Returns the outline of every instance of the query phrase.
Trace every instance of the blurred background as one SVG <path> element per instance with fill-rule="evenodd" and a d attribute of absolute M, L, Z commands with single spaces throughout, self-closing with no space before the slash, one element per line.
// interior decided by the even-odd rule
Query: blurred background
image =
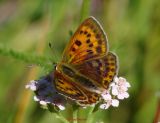
<path fill-rule="evenodd" d="M 150 123 L 155 122 L 158 117 L 158 111 L 160 112 L 160 108 L 158 109 L 158 105 L 160 105 L 160 54 L 160 1 L 158 0 L 76 0 L 8 0 L 0 0 L 0 105 L 0 123 L 62 123 L 55 116 L 47 110 L 41 109 L 37 103 L 33 101 L 33 93 L 25 89 L 25 84 L 31 80 L 34 80 L 48 73 L 53 68 L 52 63 L 60 61 L 63 50 L 70 38 L 70 32 L 74 32 L 81 22 L 89 16 L 93 16 L 100 22 L 108 36 L 110 49 L 118 55 L 120 68 L 119 75 L 125 77 L 130 82 L 131 86 L 129 91 L 130 95 L 128 99 L 121 101 L 118 108 L 110 108 L 107 110 L 99 110 L 95 113 L 93 122 L 98 123 L 118 123 Z M 84 109 L 79 111 L 79 117 L 85 117 L 86 115 Z M 66 110 L 62 112 L 68 118 L 70 118 L 70 110 Z M 52 43 L 52 48 L 49 47 L 48 43 Z"/>

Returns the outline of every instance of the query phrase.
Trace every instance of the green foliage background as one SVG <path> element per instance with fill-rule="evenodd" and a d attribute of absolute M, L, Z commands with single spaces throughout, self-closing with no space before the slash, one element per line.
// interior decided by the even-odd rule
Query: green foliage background
<path fill-rule="evenodd" d="M 74 32 L 82 20 L 92 15 L 100 22 L 107 34 L 109 40 L 110 50 L 116 53 L 119 57 L 120 67 L 119 76 L 123 76 L 131 83 L 130 94 L 130 98 L 120 102 L 120 106 L 117 108 L 110 108 L 107 110 L 99 110 L 95 113 L 93 122 L 98 123 L 102 121 L 105 123 L 149 123 L 153 122 L 156 112 L 158 104 L 158 100 L 160 100 L 160 37 L 160 0 L 76 0 L 1 0 L 0 3 L 0 105 L 0 122 L 5 123 L 60 123 L 59 119 L 56 119 L 56 116 L 48 111 L 40 108 L 38 104 L 33 101 L 33 94 L 24 88 L 26 83 L 48 73 L 53 67 L 52 63 L 60 60 L 64 48 L 70 38 L 70 31 Z M 84 108 L 78 111 L 79 117 L 85 119 L 87 116 L 87 112 Z M 70 108 L 62 112 L 68 119 L 71 119 L 71 112 Z M 52 49 L 47 45 L 50 43 L 52 44 Z M 80 123 L 85 122 L 83 119 Z"/>

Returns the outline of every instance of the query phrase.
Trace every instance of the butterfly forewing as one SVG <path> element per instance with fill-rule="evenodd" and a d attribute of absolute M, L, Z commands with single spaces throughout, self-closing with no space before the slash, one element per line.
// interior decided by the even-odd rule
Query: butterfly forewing
<path fill-rule="evenodd" d="M 82 63 L 87 60 L 96 58 L 97 57 L 105 55 L 108 50 L 107 45 L 107 38 L 99 23 L 92 17 L 90 17 L 83 22 L 75 33 L 72 37 L 68 45 L 64 51 L 62 61 L 68 63 L 73 64 L 77 64 Z"/>

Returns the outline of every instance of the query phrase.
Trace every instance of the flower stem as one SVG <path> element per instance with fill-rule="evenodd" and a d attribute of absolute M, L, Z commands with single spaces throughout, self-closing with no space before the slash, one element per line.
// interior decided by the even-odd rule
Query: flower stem
<path fill-rule="evenodd" d="M 73 120 L 72 118 L 73 122 L 74 123 L 78 123 L 78 107 L 75 105 L 73 105 Z"/>
<path fill-rule="evenodd" d="M 92 123 L 93 118 L 92 114 L 93 116 L 93 113 L 95 106 L 91 107 L 90 107 L 87 119 L 87 122 L 85 123 Z"/>
<path fill-rule="evenodd" d="M 57 116 L 55 117 L 59 119 L 64 123 L 69 123 L 69 121 L 68 120 L 64 118 L 62 114 L 58 112 L 59 113 L 53 113 Z"/>

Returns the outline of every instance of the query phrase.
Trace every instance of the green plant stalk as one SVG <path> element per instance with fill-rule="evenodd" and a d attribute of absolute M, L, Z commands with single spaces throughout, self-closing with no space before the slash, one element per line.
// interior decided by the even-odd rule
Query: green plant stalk
<path fill-rule="evenodd" d="M 78 120 L 77 116 L 78 114 L 78 110 L 77 109 L 73 111 L 73 123 L 78 123 L 77 120 Z"/>
<path fill-rule="evenodd" d="M 53 114 L 57 115 L 56 116 L 56 118 L 57 118 L 63 122 L 64 123 L 69 123 L 69 121 L 63 117 L 63 115 L 59 112 Z"/>
<path fill-rule="evenodd" d="M 78 123 L 78 112 L 79 106 L 75 105 L 72 106 L 73 112 L 73 118 L 72 121 L 73 119 L 73 123 Z"/>
<path fill-rule="evenodd" d="M 91 106 L 93 107 L 90 107 L 87 119 L 86 123 L 92 123 L 93 119 L 93 115 L 92 117 L 95 106 Z"/>
<path fill-rule="evenodd" d="M 83 0 L 81 11 L 80 22 L 81 22 L 86 18 L 88 17 L 90 12 L 91 0 Z"/>
<path fill-rule="evenodd" d="M 27 63 L 33 64 L 44 67 L 48 69 L 51 67 L 51 64 L 47 64 L 50 62 L 51 63 L 50 61 L 54 61 L 52 60 L 50 60 L 52 59 L 47 57 L 34 55 L 32 54 L 19 52 L 12 49 L 7 48 L 4 46 L 0 45 L 0 54 L 4 56 L 8 56 L 13 58 L 19 60 L 23 61 Z"/>

